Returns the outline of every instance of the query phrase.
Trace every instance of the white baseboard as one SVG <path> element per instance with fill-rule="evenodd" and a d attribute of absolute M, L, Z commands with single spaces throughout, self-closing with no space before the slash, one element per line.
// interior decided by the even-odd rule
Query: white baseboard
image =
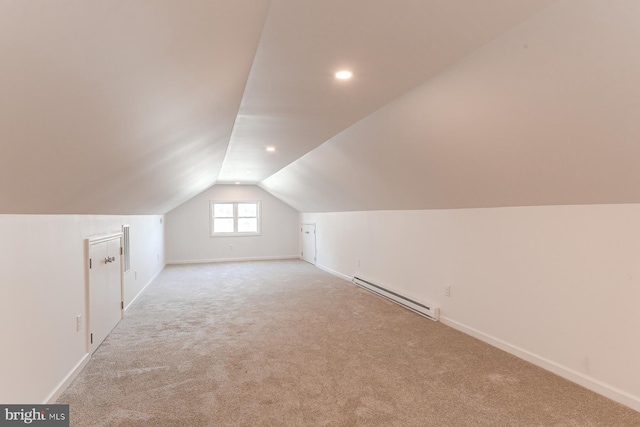
<path fill-rule="evenodd" d="M 281 260 L 298 259 L 300 255 L 289 255 L 287 256 L 273 256 L 253 257 L 231 258 L 206 259 L 194 260 L 185 260 L 167 261 L 168 266 L 169 265 L 200 264 L 209 263 L 230 262 L 249 261 Z"/>
<path fill-rule="evenodd" d="M 162 266 L 150 280 L 144 286 L 136 295 L 131 301 L 125 308 L 125 312 L 131 307 L 144 292 L 147 288 L 158 276 L 163 270 L 166 264 L 163 264 Z"/>
<path fill-rule="evenodd" d="M 443 316 L 440 316 L 440 321 L 444 324 L 507 352 L 519 358 L 529 362 L 592 391 L 633 409 L 640 412 L 640 397 L 638 397 L 574 370 L 537 355 L 473 328 Z"/>
<path fill-rule="evenodd" d="M 316 264 L 316 268 L 317 267 L 335 276 L 348 281 L 351 282 L 353 278 L 351 277 L 331 269 L 327 267 L 320 264 Z"/>
<path fill-rule="evenodd" d="M 640 412 L 640 397 L 631 394 L 552 361 L 537 355 L 473 328 L 456 321 L 445 316 L 440 316 L 439 320 L 444 324 L 507 352 L 519 358 L 531 363 L 592 391 L 633 409 Z M 353 277 L 345 275 L 320 264 L 316 264 L 317 267 L 335 276 L 351 282 Z"/>
<path fill-rule="evenodd" d="M 78 375 L 91 359 L 90 353 L 86 353 L 83 357 L 71 371 L 54 389 L 44 400 L 43 404 L 53 404 L 60 396 Z M 127 311 L 142 294 L 146 289 L 164 269 L 164 264 L 158 271 L 138 293 L 124 310 Z"/>
<path fill-rule="evenodd" d="M 76 365 L 67 375 L 53 390 L 44 400 L 42 404 L 53 404 L 62 394 L 71 383 L 78 375 L 90 360 L 90 354 L 86 353 L 82 358 Z"/>
<path fill-rule="evenodd" d="M 438 319 L 444 324 L 507 352 L 519 358 L 531 363 L 592 391 L 633 409 L 640 412 L 640 397 L 631 394 L 552 361 L 537 355 L 473 328 L 443 316 Z M 352 277 L 345 275 L 320 264 L 316 264 L 317 267 L 335 276 L 343 279 L 352 282 Z"/>

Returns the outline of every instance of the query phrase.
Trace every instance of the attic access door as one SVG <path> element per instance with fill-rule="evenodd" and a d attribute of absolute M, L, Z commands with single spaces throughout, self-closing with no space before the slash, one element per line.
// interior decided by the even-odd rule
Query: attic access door
<path fill-rule="evenodd" d="M 122 232 L 111 235 L 88 240 L 89 268 L 89 280 L 88 291 L 89 297 L 88 328 L 89 352 L 93 353 L 121 319 L 123 314 L 123 293 L 122 254 L 121 246 Z"/>
<path fill-rule="evenodd" d="M 312 264 L 316 264 L 316 224 L 301 224 L 302 244 L 302 259 Z"/>

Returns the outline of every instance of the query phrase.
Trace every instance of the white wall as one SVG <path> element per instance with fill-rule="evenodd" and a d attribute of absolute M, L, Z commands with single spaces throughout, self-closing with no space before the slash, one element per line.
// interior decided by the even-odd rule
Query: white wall
<path fill-rule="evenodd" d="M 317 222 L 318 266 L 346 276 L 358 275 L 418 300 L 440 305 L 442 321 L 640 411 L 640 341 L 637 334 L 640 321 L 640 205 L 587 205 L 583 206 L 563 206 L 414 211 L 384 211 L 301 214 L 301 222 Z M 445 285 L 451 285 L 451 297 L 445 297 Z"/>
<path fill-rule="evenodd" d="M 256 185 L 216 185 L 168 213 L 166 217 L 166 251 L 168 263 L 202 262 L 232 260 L 282 258 L 299 257 L 298 230 L 298 212 Z M 234 201 L 249 200 L 261 200 L 262 223 L 260 236 L 223 237 L 210 237 L 209 221 L 210 209 L 210 200 Z"/>
<path fill-rule="evenodd" d="M 162 216 L 94 216 L 72 215 L 0 215 L 0 292 L 2 303 L 0 314 L 0 403 L 42 403 L 56 397 L 66 377 L 86 360 L 86 320 L 85 239 L 92 236 L 120 231 L 123 224 L 130 224 L 131 269 L 125 276 L 125 305 L 126 307 L 164 266 L 164 226 Z M 81 331 L 76 331 L 76 317 L 82 314 L 83 326 Z"/>

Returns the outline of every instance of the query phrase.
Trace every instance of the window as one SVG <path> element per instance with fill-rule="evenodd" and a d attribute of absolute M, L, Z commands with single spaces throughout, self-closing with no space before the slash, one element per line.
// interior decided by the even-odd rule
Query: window
<path fill-rule="evenodd" d="M 216 201 L 211 201 L 210 233 L 212 237 L 219 236 L 235 236 L 256 235 L 260 234 L 260 201 L 240 201 L 236 202 Z"/>

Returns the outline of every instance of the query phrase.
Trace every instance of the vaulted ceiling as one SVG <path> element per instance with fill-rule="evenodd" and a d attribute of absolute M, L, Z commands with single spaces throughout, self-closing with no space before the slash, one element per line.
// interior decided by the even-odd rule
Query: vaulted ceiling
<path fill-rule="evenodd" d="M 126 214 L 165 213 L 216 183 L 257 184 L 302 212 L 380 209 L 424 209 L 529 205 L 640 202 L 640 170 L 634 163 L 640 155 L 640 59 L 636 49 L 640 44 L 640 4 L 634 0 L 518 0 L 340 0 L 207 0 L 27 1 L 0 1 L 0 213 L 57 213 Z M 350 81 L 335 80 L 334 73 L 344 68 L 354 72 Z"/>

